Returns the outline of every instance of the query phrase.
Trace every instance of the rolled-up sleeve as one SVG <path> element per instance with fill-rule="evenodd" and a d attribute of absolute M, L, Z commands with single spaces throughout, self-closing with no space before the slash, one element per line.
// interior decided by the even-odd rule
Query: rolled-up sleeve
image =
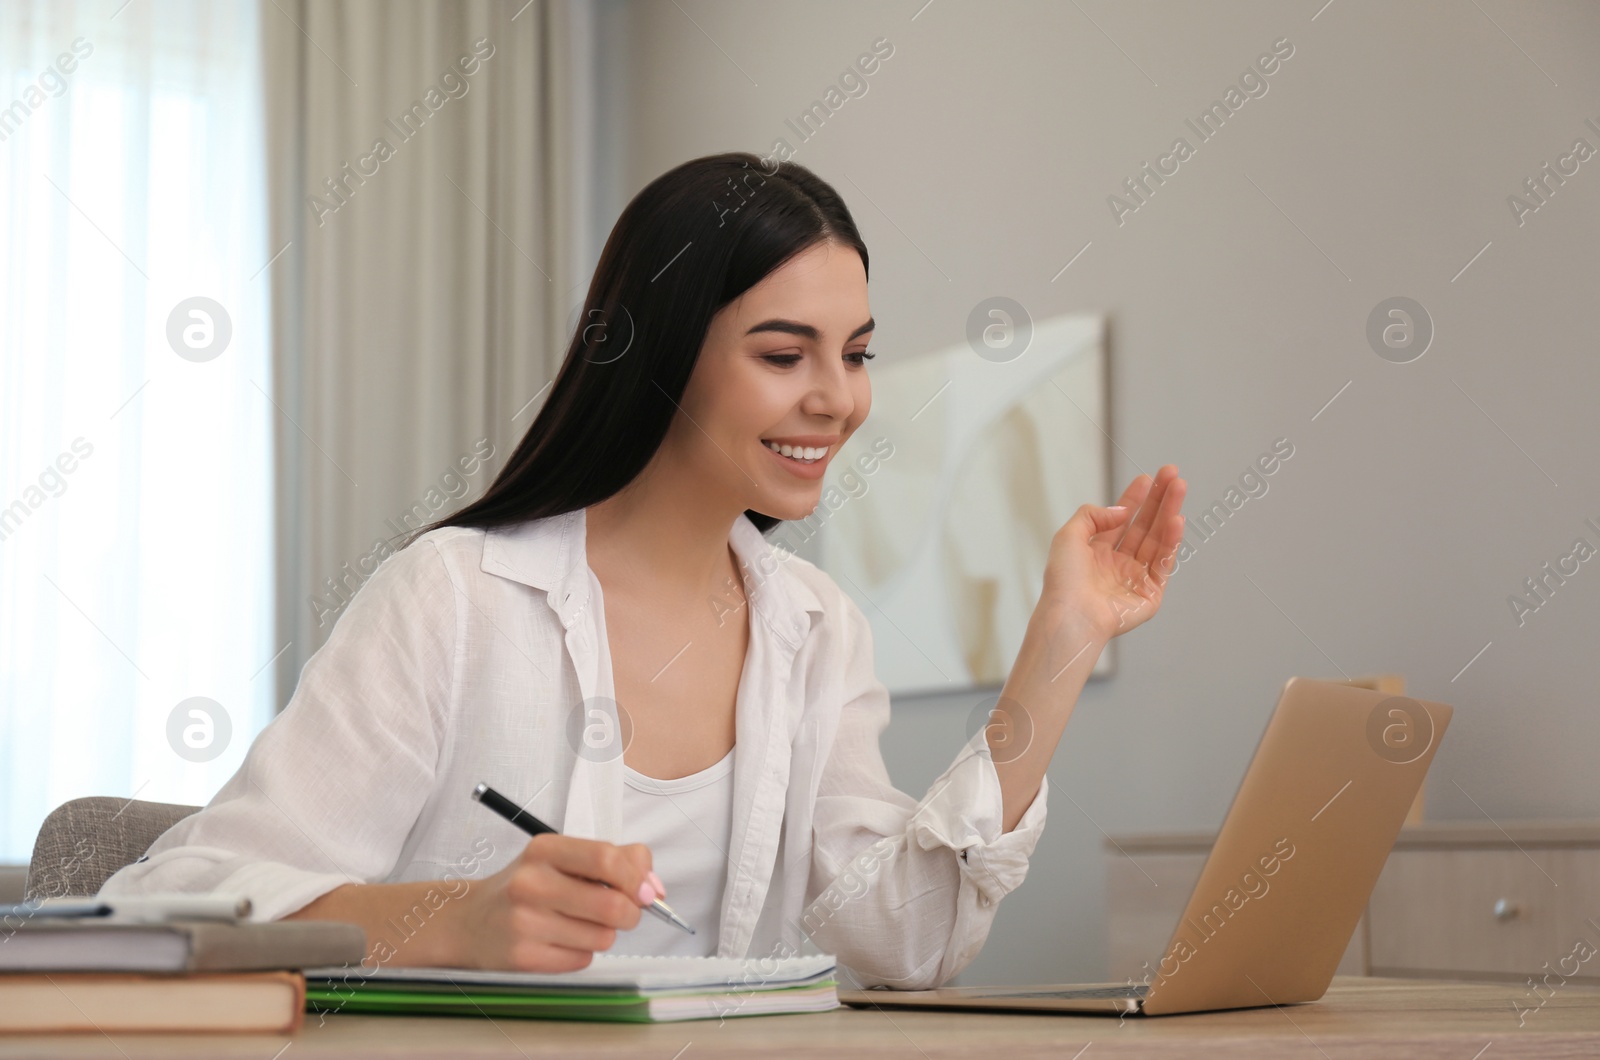
<path fill-rule="evenodd" d="M 891 717 L 887 687 L 875 677 L 870 626 L 854 601 L 841 591 L 846 694 L 837 732 L 822 773 L 815 805 L 814 849 L 803 929 L 822 950 L 836 954 L 861 985 L 923 990 L 946 983 L 976 956 L 987 937 L 1000 900 L 1022 883 L 1045 821 L 1048 783 L 1046 779 L 1014 829 L 1002 832 L 1004 808 L 999 779 L 981 727 L 919 801 L 892 787 L 878 743 Z"/>
<path fill-rule="evenodd" d="M 431 789 L 453 702 L 461 600 L 436 544 L 422 539 L 385 560 L 351 600 L 325 645 L 308 660 L 290 704 L 258 734 L 239 768 L 208 805 L 161 834 L 143 859 L 113 874 L 98 893 L 111 897 L 162 892 L 242 894 L 252 899 L 254 920 L 276 920 L 342 884 L 380 881 L 391 872 Z"/>

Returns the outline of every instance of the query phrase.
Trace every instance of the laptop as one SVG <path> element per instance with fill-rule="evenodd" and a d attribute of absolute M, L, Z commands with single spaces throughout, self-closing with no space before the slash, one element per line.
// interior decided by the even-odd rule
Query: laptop
<path fill-rule="evenodd" d="M 1332 979 L 1453 714 L 1451 706 L 1349 684 L 1294 677 L 1287 681 L 1166 950 L 1140 983 L 1086 986 L 974 986 L 915 991 L 875 990 L 839 991 L 839 1001 L 857 1007 L 1066 1012 L 1148 1016 L 1303 1003 L 1321 999 Z"/>

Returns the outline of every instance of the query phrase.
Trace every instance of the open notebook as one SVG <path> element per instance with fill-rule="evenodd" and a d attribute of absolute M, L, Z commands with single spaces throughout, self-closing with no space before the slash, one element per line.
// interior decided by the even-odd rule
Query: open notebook
<path fill-rule="evenodd" d="M 836 957 L 828 954 L 767 959 L 665 956 L 618 956 L 597 954 L 588 968 L 566 973 L 534 973 L 441 968 L 380 968 L 371 972 L 360 966 L 307 968 L 307 1009 L 314 1012 L 474 1015 L 641 1022 L 668 1021 L 822 1011 L 837 1008 Z"/>

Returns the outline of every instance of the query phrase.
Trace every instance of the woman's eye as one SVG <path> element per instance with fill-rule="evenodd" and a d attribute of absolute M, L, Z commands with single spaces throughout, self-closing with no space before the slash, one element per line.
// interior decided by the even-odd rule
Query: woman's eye
<path fill-rule="evenodd" d="M 762 359 L 770 363 L 783 367 L 790 367 L 802 360 L 802 354 L 795 353 L 762 355 Z M 877 354 L 865 351 L 858 351 L 844 354 L 845 359 L 854 366 L 863 367 L 866 360 L 873 359 Z"/>

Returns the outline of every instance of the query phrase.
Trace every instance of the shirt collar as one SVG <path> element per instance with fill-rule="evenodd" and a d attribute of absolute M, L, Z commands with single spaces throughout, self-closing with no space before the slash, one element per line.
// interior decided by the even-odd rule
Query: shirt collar
<path fill-rule="evenodd" d="M 481 570 L 546 592 L 548 601 L 566 628 L 571 628 L 588 606 L 590 595 L 590 572 L 586 557 L 586 510 L 581 508 L 570 512 L 487 530 Z M 803 578 L 784 568 L 793 554 L 773 546 L 743 512 L 730 529 L 729 542 L 741 564 L 751 611 L 792 648 L 797 650 L 824 609 L 821 601 Z"/>

